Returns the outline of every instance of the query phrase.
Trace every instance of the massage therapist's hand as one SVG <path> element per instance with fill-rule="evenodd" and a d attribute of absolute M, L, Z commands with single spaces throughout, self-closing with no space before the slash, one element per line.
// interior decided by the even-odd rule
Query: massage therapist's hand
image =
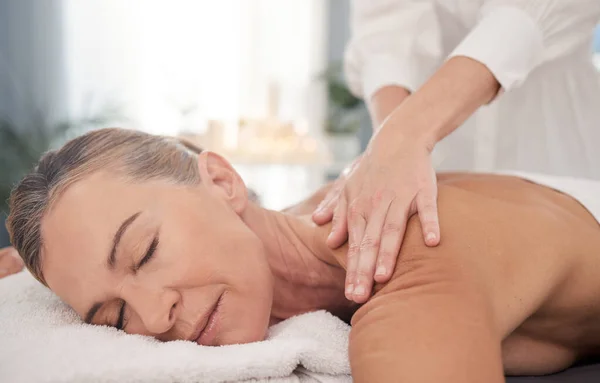
<path fill-rule="evenodd" d="M 8 247 L 0 249 L 0 278 L 6 277 L 6 276 L 20 272 L 23 269 L 24 265 L 16 250 L 12 247 Z"/>
<path fill-rule="evenodd" d="M 361 155 L 343 170 L 338 178 L 332 183 L 330 188 L 326 195 L 319 204 L 313 213 L 312 216 L 314 222 L 319 225 L 323 225 L 328 223 L 333 220 L 334 210 L 338 202 L 339 198 L 345 187 L 348 177 L 358 165 L 363 156 Z"/>
<path fill-rule="evenodd" d="M 399 136 L 389 137 L 389 131 L 381 130 L 374 137 L 362 158 L 350 173 L 339 198 L 334 214 L 332 231 L 328 239 L 328 246 L 335 248 L 341 246 L 347 239 L 349 244 L 346 286 L 346 298 L 362 304 L 369 298 L 373 283 L 373 274 L 376 282 L 385 282 L 389 279 L 394 269 L 404 235 L 407 221 L 414 214 L 418 213 L 426 245 L 433 246 L 439 244 L 440 236 L 437 208 L 437 190 L 436 179 L 430 156 L 431 148 L 424 142 L 405 139 Z"/>
<path fill-rule="evenodd" d="M 437 212 L 437 187 L 430 156 L 435 144 L 456 129 L 481 106 L 491 101 L 498 93 L 501 85 L 486 66 L 468 57 L 458 56 L 449 59 L 415 92 L 408 97 L 393 86 L 382 87 L 371 99 L 369 108 L 375 126 L 381 126 L 372 139 L 363 157 L 348 176 L 335 208 L 332 232 L 327 243 L 332 247 L 338 247 L 348 239 L 349 245 L 346 286 L 348 298 L 359 303 L 365 302 L 370 296 L 374 269 L 376 281 L 386 282 L 392 273 L 398 256 L 407 221 L 412 214 L 418 213 L 426 244 L 435 246 L 441 241 Z"/>

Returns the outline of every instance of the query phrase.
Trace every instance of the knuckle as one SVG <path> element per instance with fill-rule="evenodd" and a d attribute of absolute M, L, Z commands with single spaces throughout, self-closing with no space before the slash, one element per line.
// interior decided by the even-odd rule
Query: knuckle
<path fill-rule="evenodd" d="M 374 271 L 374 267 L 366 267 L 364 268 L 358 269 L 356 272 L 356 279 L 361 280 L 370 280 L 373 276 Z"/>
<path fill-rule="evenodd" d="M 368 235 L 363 238 L 363 239 L 360 245 L 360 249 L 361 251 L 377 249 L 380 245 L 380 238 L 371 236 L 372 235 Z"/>
<path fill-rule="evenodd" d="M 350 219 L 355 219 L 361 216 L 362 214 L 362 206 L 360 202 L 358 201 L 354 201 L 356 202 L 351 203 L 348 209 L 348 215 Z"/>
<path fill-rule="evenodd" d="M 370 200 L 371 206 L 376 207 L 383 201 L 388 193 L 384 190 L 376 190 L 370 198 Z"/>
<path fill-rule="evenodd" d="M 426 225 L 436 225 L 438 222 L 437 216 L 434 214 L 428 213 L 430 214 L 424 213 L 426 214 L 422 214 L 421 221 Z"/>
<path fill-rule="evenodd" d="M 383 227 L 382 232 L 384 235 L 393 234 L 399 235 L 399 233 L 402 229 L 402 225 L 398 222 L 393 221 L 391 222 L 386 222 Z"/>
<path fill-rule="evenodd" d="M 360 250 L 360 246 L 356 243 L 351 243 L 350 245 L 349 243 L 348 254 L 348 258 L 354 257 L 354 256 L 358 254 Z"/>

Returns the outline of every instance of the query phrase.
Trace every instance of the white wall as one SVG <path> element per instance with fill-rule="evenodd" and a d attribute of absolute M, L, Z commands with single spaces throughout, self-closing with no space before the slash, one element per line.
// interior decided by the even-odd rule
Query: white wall
<path fill-rule="evenodd" d="M 65 0 L 68 86 L 73 97 L 70 103 L 71 110 L 77 110 L 88 96 L 113 99 L 123 103 L 142 129 L 151 132 L 173 134 L 183 127 L 179 110 L 194 105 L 198 106 L 193 120 L 199 126 L 208 118 L 237 120 L 238 116 L 264 116 L 268 110 L 268 86 L 275 81 L 280 85 L 281 113 L 286 117 L 304 119 L 319 133 L 324 113 L 322 87 L 315 86 L 313 78 L 325 66 L 325 3 L 319 0 L 288 1 L 270 0 L 222 0 L 218 1 L 162 0 Z"/>

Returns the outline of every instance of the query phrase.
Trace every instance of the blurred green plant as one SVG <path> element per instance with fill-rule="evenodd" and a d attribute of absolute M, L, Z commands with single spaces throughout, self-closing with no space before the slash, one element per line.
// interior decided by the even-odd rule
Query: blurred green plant
<path fill-rule="evenodd" d="M 319 76 L 321 80 L 326 81 L 328 101 L 328 111 L 325 131 L 331 135 L 350 134 L 354 134 L 359 130 L 364 104 L 362 100 L 351 93 L 344 78 L 342 63 L 336 62 L 331 65 Z"/>
<path fill-rule="evenodd" d="M 107 126 L 125 120 L 119 107 L 107 105 L 99 108 L 97 112 L 91 112 L 81 117 L 58 121 L 52 121 L 40 110 L 33 107 L 25 122 L 18 122 L 6 117 L 0 117 L 0 213 L 8 214 L 8 199 L 12 188 L 27 173 L 31 171 L 44 152 L 58 147 L 67 140 L 89 130 Z"/>

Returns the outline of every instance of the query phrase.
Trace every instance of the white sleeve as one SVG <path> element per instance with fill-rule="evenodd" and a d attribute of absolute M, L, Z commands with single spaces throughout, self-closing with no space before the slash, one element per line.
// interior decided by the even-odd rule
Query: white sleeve
<path fill-rule="evenodd" d="M 389 85 L 397 85 L 413 92 L 433 73 L 442 57 L 439 25 L 432 1 L 426 0 L 353 0 L 351 7 L 351 38 L 345 52 L 344 69 L 350 90 L 356 95 L 368 99 L 381 87 Z"/>
<path fill-rule="evenodd" d="M 484 64 L 494 75 L 504 90 L 509 90 L 520 85 L 534 68 L 548 61 L 567 56 L 591 43 L 594 29 L 600 19 L 600 0 L 486 0 L 480 10 L 477 25 L 448 57 L 463 56 L 472 58 Z"/>

